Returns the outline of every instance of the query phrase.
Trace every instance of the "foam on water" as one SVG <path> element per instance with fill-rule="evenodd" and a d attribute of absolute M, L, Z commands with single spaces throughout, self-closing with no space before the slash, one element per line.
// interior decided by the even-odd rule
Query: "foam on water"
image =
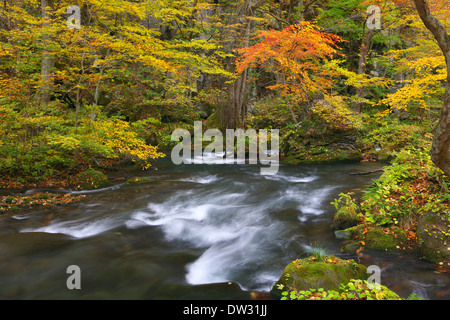
<path fill-rule="evenodd" d="M 181 181 L 192 182 L 203 184 L 210 184 L 215 182 L 219 180 L 220 179 L 216 176 L 218 175 L 212 175 L 208 176 L 202 177 L 197 177 L 185 179 L 181 179 Z"/>
<path fill-rule="evenodd" d="M 90 221 L 86 222 L 76 221 L 66 221 L 54 222 L 47 226 L 42 227 L 38 228 L 29 228 L 21 230 L 22 233 L 31 232 L 36 232 L 55 233 L 65 234 L 77 238 L 85 238 L 94 236 L 115 228 L 122 224 L 110 219 L 100 219 L 102 220 Z"/>
<path fill-rule="evenodd" d="M 150 202 L 146 209 L 134 212 L 126 223 L 129 228 L 148 226 L 159 227 L 163 231 L 167 241 L 181 241 L 193 247 L 204 249 L 198 259 L 186 266 L 186 282 L 193 285 L 233 281 L 238 283 L 245 290 L 269 290 L 279 274 L 267 272 L 259 275 L 253 271 L 265 263 L 270 259 L 271 253 L 281 250 L 281 243 L 287 227 L 285 223 L 274 218 L 277 212 L 284 208 L 298 209 L 299 214 L 320 214 L 322 202 L 330 190 L 322 188 L 315 191 L 309 183 L 316 180 L 318 176 L 281 176 L 268 183 L 266 178 L 254 174 L 255 181 L 247 185 L 241 181 L 228 180 L 213 174 L 213 176 L 199 176 L 188 179 L 200 183 L 194 189 L 174 193 L 162 202 Z M 279 192 L 273 192 L 270 197 L 260 197 L 268 185 L 275 191 L 280 186 Z M 252 277 L 245 282 L 240 277 Z M 293 181 L 301 183 L 291 187 Z M 214 190 L 209 187 L 210 183 L 215 185 Z M 241 189 L 238 193 L 236 188 Z"/>

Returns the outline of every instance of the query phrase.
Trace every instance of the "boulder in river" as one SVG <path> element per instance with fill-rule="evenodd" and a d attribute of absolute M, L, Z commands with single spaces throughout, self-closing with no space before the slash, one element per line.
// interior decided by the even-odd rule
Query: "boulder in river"
<path fill-rule="evenodd" d="M 138 185 L 151 183 L 155 183 L 157 180 L 152 179 L 143 177 L 133 177 L 129 179 L 121 186 L 125 187 L 134 185 Z"/>
<path fill-rule="evenodd" d="M 363 265 L 359 264 L 352 260 L 345 260 L 332 256 L 325 255 L 319 258 L 315 256 L 302 259 L 298 259 L 290 263 L 285 269 L 281 277 L 275 284 L 271 292 L 275 297 L 281 297 L 282 292 L 287 291 L 294 291 L 307 290 L 311 288 L 322 288 L 325 290 L 338 290 L 342 283 L 347 283 L 352 279 L 359 279 L 364 280 L 368 278 L 367 268 Z"/>
<path fill-rule="evenodd" d="M 106 175 L 101 172 L 91 168 L 90 168 L 74 176 L 70 179 L 69 183 L 74 189 L 79 190 L 90 190 L 103 188 L 108 187 L 110 183 Z"/>
<path fill-rule="evenodd" d="M 408 245 L 406 232 L 400 228 L 397 227 L 383 228 L 376 226 L 362 224 L 342 230 L 335 231 L 336 240 L 356 240 L 363 246 L 367 248 L 378 249 L 388 251 L 393 251 L 401 249 L 405 249 Z"/>
<path fill-rule="evenodd" d="M 418 243 L 418 248 L 421 255 L 427 260 L 436 263 L 438 263 L 448 268 L 450 261 L 450 224 L 448 219 L 448 215 L 439 214 L 431 212 L 427 212 L 420 217 L 418 221 L 417 233 Z"/>

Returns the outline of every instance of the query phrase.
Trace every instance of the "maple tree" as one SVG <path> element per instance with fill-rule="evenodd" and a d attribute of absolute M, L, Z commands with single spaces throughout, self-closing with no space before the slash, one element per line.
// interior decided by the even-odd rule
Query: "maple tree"
<path fill-rule="evenodd" d="M 261 41 L 255 45 L 237 50 L 242 56 L 238 58 L 236 70 L 239 74 L 250 67 L 260 67 L 279 76 L 279 81 L 275 84 L 267 87 L 272 90 L 279 90 L 285 97 L 294 122 L 298 123 L 297 117 L 292 108 L 292 103 L 308 101 L 314 92 L 322 91 L 331 86 L 328 72 L 320 62 L 332 58 L 336 52 L 336 44 L 339 40 L 338 36 L 319 31 L 313 24 L 305 22 L 287 27 L 280 31 L 275 30 L 263 31 L 256 37 Z"/>

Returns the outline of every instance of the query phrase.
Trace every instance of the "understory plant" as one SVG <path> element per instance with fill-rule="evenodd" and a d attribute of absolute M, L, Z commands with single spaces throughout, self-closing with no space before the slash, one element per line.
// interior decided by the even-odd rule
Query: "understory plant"
<path fill-rule="evenodd" d="M 341 284 L 338 290 L 325 290 L 322 288 L 296 291 L 294 290 L 289 292 L 287 291 L 282 292 L 282 296 L 281 300 L 402 300 L 397 294 L 386 287 L 376 283 L 369 283 L 365 280 L 352 280 L 346 284 Z"/>
<path fill-rule="evenodd" d="M 375 181 L 371 187 L 364 191 L 361 204 L 361 209 L 364 214 L 365 222 L 381 226 L 386 226 L 397 225 L 405 229 L 411 228 L 419 216 L 424 213 L 430 211 L 439 214 L 445 214 L 449 215 L 450 209 L 450 195 L 449 191 L 450 181 L 431 161 L 429 153 L 423 150 L 414 148 L 408 148 L 397 153 L 396 157 L 391 166 L 387 167 L 385 171 L 379 179 Z"/>

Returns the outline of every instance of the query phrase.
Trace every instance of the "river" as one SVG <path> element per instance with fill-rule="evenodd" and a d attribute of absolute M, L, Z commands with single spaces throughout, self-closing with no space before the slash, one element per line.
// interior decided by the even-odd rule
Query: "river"
<path fill-rule="evenodd" d="M 334 210 L 330 203 L 342 192 L 359 192 L 378 174 L 355 176 L 348 173 L 367 171 L 379 168 L 378 163 L 347 163 L 292 165 L 281 164 L 277 175 L 263 177 L 257 165 L 212 165 L 190 164 L 176 166 L 164 159 L 144 174 L 159 182 L 123 188 L 119 185 L 94 192 L 80 202 L 62 207 L 34 209 L 0 217 L 0 299 L 237 299 L 270 298 L 268 293 L 288 263 L 295 259 L 308 256 L 312 246 L 320 246 L 331 254 L 348 259 L 353 258 L 366 265 L 378 265 L 381 269 L 381 282 L 405 298 L 412 292 L 429 299 L 450 299 L 450 276 L 436 272 L 432 264 L 419 260 L 414 254 L 390 253 L 366 250 L 359 256 L 339 254 L 339 244 L 330 228 Z M 66 285 L 69 274 L 66 269 L 72 265 L 79 266 L 81 290 L 69 290 Z"/>

